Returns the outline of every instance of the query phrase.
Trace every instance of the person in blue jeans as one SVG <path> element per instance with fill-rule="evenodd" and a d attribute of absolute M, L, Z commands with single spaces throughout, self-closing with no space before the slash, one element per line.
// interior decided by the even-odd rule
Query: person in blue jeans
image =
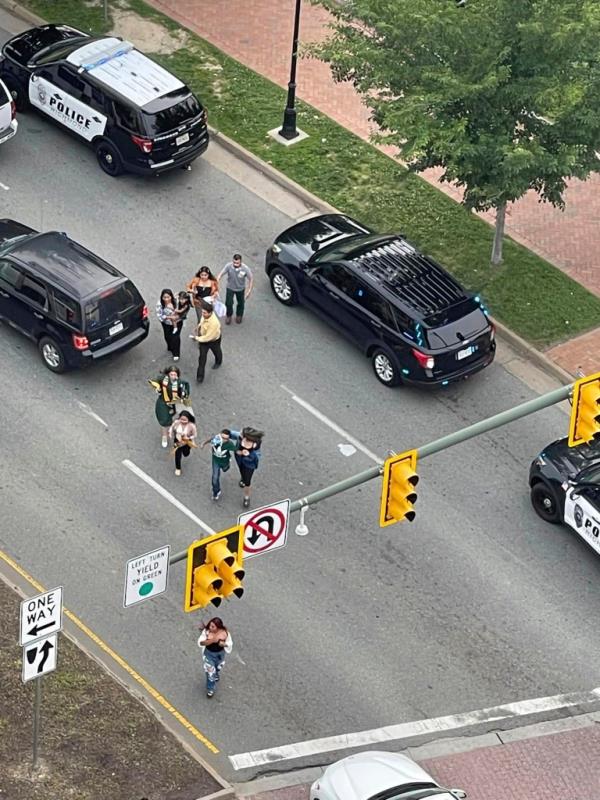
<path fill-rule="evenodd" d="M 239 431 L 233 431 L 227 428 L 223 428 L 220 433 L 206 440 L 200 445 L 201 449 L 210 443 L 212 450 L 212 499 L 216 501 L 221 497 L 220 474 L 229 470 L 232 455 L 237 449 L 237 441 L 240 435 Z"/>
<path fill-rule="evenodd" d="M 260 450 L 264 433 L 250 427 L 245 427 L 242 431 L 238 439 L 238 447 L 235 453 L 236 460 L 240 473 L 240 485 L 243 489 L 243 507 L 248 508 L 250 504 L 251 483 L 254 471 L 258 468 L 260 456 Z"/>
<path fill-rule="evenodd" d="M 209 698 L 213 696 L 220 674 L 225 662 L 225 655 L 231 653 L 233 644 L 231 636 L 220 617 L 214 617 L 206 625 L 202 625 L 198 645 L 202 651 L 203 665 L 206 676 L 206 693 Z"/>

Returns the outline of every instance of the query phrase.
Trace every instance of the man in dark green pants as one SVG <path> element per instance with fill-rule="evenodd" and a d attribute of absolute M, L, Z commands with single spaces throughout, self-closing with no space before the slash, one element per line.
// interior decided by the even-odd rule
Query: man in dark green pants
<path fill-rule="evenodd" d="M 231 261 L 226 264 L 218 276 L 219 283 L 225 275 L 227 279 L 226 300 L 226 325 L 231 324 L 234 308 L 234 299 L 236 304 L 236 323 L 241 324 L 243 319 L 245 306 L 245 302 L 250 296 L 253 286 L 253 278 L 251 270 L 247 265 L 243 263 L 241 254 L 234 254 Z"/>

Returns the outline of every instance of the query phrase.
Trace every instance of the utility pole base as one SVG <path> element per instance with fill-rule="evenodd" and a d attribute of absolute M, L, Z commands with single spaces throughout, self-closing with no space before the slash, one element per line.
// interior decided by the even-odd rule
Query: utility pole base
<path fill-rule="evenodd" d="M 303 131 L 297 128 L 297 135 L 293 138 L 289 139 L 281 135 L 282 127 L 278 127 L 274 129 L 269 131 L 268 135 L 284 146 L 289 146 L 297 143 L 309 137 L 309 135 Z"/>

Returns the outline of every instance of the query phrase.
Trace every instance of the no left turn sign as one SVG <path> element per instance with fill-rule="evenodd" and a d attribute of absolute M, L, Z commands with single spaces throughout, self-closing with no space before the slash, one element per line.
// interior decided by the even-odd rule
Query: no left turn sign
<path fill-rule="evenodd" d="M 289 516 L 290 500 L 288 499 L 239 515 L 237 523 L 243 527 L 244 547 L 244 559 L 278 549 L 286 545 Z"/>

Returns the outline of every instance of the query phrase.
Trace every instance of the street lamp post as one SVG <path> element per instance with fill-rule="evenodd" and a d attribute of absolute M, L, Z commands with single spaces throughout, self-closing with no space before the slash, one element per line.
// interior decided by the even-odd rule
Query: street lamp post
<path fill-rule="evenodd" d="M 288 140 L 294 139 L 299 135 L 296 125 L 296 114 L 295 103 L 296 81 L 297 54 L 298 48 L 299 29 L 301 6 L 301 0 L 296 0 L 291 58 L 290 75 L 288 86 L 287 104 L 284 112 L 282 129 L 278 132 L 280 136 Z"/>

